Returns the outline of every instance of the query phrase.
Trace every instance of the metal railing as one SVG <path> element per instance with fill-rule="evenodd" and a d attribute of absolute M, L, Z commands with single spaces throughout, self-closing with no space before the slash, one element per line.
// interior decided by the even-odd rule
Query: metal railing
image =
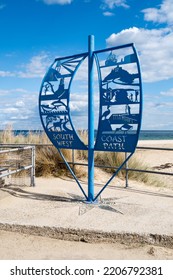
<path fill-rule="evenodd" d="M 173 173 L 167 172 L 158 171 L 147 169 L 139 169 L 129 168 L 128 164 L 128 160 L 127 162 L 122 169 L 123 170 L 126 172 L 126 176 L 125 185 L 126 189 L 128 186 L 128 172 L 130 171 L 134 172 L 138 172 L 154 174 L 160 175 L 173 176 Z M 33 168 L 34 177 L 33 175 L 34 181 L 34 185 L 35 183 L 35 148 L 38 147 L 53 147 L 53 145 L 51 144 L 30 144 L 29 148 L 33 148 L 34 147 L 33 158 L 34 170 Z M 139 146 L 136 148 L 136 152 L 138 150 L 147 150 L 172 151 L 173 153 L 173 148 L 169 148 L 153 147 L 149 147 Z M 68 161 L 67 163 L 72 166 L 73 172 L 76 165 L 81 166 L 88 166 L 88 164 L 87 163 L 75 162 L 74 150 L 72 150 L 72 157 L 71 155 L 72 161 Z M 115 171 L 120 167 L 116 166 L 111 166 L 95 164 L 95 167 L 107 169 L 114 169 Z M 6 145 L 1 144 L 0 147 L 9 147 L 9 146 L 14 148 L 15 147 L 20 146 L 25 147 L 23 146 L 28 146 L 28 144 L 17 144 L 19 145 L 13 144 L 4 144 Z M 60 160 L 59 164 L 64 164 L 66 163 L 62 161 L 62 163 Z M 125 160 L 127 157 L 127 153 L 125 153 Z M 1 179 L 1 175 L 0 177 Z"/>
<path fill-rule="evenodd" d="M 168 172 L 156 171 L 148 169 L 139 169 L 129 168 L 128 165 L 128 161 L 127 161 L 124 166 L 121 170 L 123 170 L 126 172 L 125 181 L 125 185 L 126 189 L 129 185 L 128 182 L 128 173 L 129 171 L 136 172 L 146 173 L 160 175 L 173 176 L 173 173 Z M 173 153 L 173 149 L 172 148 L 168 148 L 150 147 L 145 147 L 139 146 L 135 149 L 138 150 L 151 150 L 168 151 L 172 151 Z M 70 164 L 74 167 L 76 165 L 87 166 L 87 164 L 78 162 L 74 162 L 74 150 L 72 150 L 72 162 L 67 162 Z M 114 166 L 100 165 L 96 164 L 95 167 L 107 169 L 113 169 L 117 170 L 119 168 L 118 166 Z M 126 159 L 128 155 L 126 152 L 125 155 L 125 159 Z M 64 164 L 63 161 L 62 164 Z"/>
<path fill-rule="evenodd" d="M 30 186 L 35 186 L 35 146 L 33 145 L 27 146 L 29 145 L 21 145 L 23 144 L 17 145 L 12 144 L 6 145 L 0 144 L 0 155 L 6 155 L 10 156 L 14 153 L 18 152 L 19 153 L 28 150 L 32 151 L 31 152 L 31 157 L 30 164 L 25 164 L 24 160 L 22 158 L 22 154 L 21 157 L 19 160 L 14 160 L 14 163 L 12 163 L 13 161 L 13 157 L 10 161 L 10 164 L 6 162 L 6 161 L 2 159 L 0 163 L 0 179 L 6 177 L 20 172 L 25 170 L 29 170 L 30 168 Z M 9 149 L 4 149 L 7 148 Z"/>

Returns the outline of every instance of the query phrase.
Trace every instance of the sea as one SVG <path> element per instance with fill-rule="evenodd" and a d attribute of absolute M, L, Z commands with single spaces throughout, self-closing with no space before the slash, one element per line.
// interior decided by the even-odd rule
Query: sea
<path fill-rule="evenodd" d="M 173 140 L 173 130 L 141 130 L 139 137 L 139 140 Z"/>
<path fill-rule="evenodd" d="M 173 140 L 173 130 L 141 130 L 139 137 L 139 140 Z M 29 133 L 38 134 L 44 133 L 43 132 L 43 130 L 13 130 L 14 135 L 18 136 L 16 135 L 22 134 L 24 136 L 28 136 Z"/>

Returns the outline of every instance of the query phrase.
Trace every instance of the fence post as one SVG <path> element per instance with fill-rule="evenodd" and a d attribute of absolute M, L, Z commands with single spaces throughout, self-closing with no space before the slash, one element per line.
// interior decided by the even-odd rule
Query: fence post
<path fill-rule="evenodd" d="M 72 149 L 72 161 L 73 171 L 75 175 L 75 170 L 74 169 L 75 165 L 74 162 L 75 162 L 74 149 Z"/>
<path fill-rule="evenodd" d="M 32 146 L 31 150 L 32 152 L 32 161 L 31 176 L 31 186 L 35 187 L 35 146 Z"/>
<path fill-rule="evenodd" d="M 125 184 L 125 188 L 128 188 L 129 187 L 128 182 L 128 161 L 126 161 L 125 166 L 126 175 L 125 176 L 126 179 Z M 125 152 L 125 159 L 127 159 L 127 152 Z"/>

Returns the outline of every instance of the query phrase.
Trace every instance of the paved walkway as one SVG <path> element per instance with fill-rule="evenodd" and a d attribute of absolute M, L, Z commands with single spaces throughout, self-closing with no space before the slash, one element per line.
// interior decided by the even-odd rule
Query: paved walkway
<path fill-rule="evenodd" d="M 75 182 L 68 179 L 50 179 L 36 178 L 36 187 L 0 187 L 0 229 L 7 230 L 25 232 L 40 235 L 54 236 L 61 239 L 77 240 L 90 241 L 97 241 L 105 239 L 112 241 L 116 239 L 133 240 L 139 239 L 149 243 L 158 243 L 162 245 L 167 244 L 173 248 L 173 191 L 167 189 L 163 189 L 142 187 L 133 187 L 126 189 L 122 187 L 110 186 L 103 192 L 100 203 L 93 205 L 87 204 L 82 202 L 83 197 Z M 101 186 L 96 185 L 95 190 L 97 194 Z"/>

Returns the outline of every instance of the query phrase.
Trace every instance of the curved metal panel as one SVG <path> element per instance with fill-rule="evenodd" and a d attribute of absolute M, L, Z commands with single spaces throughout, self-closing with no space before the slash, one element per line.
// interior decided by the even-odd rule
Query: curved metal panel
<path fill-rule="evenodd" d="M 100 97 L 99 120 L 97 136 L 96 137 L 95 150 L 125 152 L 134 152 L 138 139 L 141 125 L 142 107 L 142 91 L 141 76 L 137 54 L 133 44 L 126 47 L 122 46 L 101 51 L 95 52 L 95 56 L 99 77 Z"/>
<path fill-rule="evenodd" d="M 39 100 L 39 109 L 41 121 L 45 131 L 47 135 L 56 148 L 75 149 L 87 150 L 87 146 L 81 141 L 75 130 L 71 119 L 69 103 L 70 99 L 70 89 L 73 78 L 78 68 L 84 59 L 86 58 L 87 54 L 78 55 L 69 57 L 56 59 L 50 67 L 47 72 L 43 80 L 40 91 Z"/>

